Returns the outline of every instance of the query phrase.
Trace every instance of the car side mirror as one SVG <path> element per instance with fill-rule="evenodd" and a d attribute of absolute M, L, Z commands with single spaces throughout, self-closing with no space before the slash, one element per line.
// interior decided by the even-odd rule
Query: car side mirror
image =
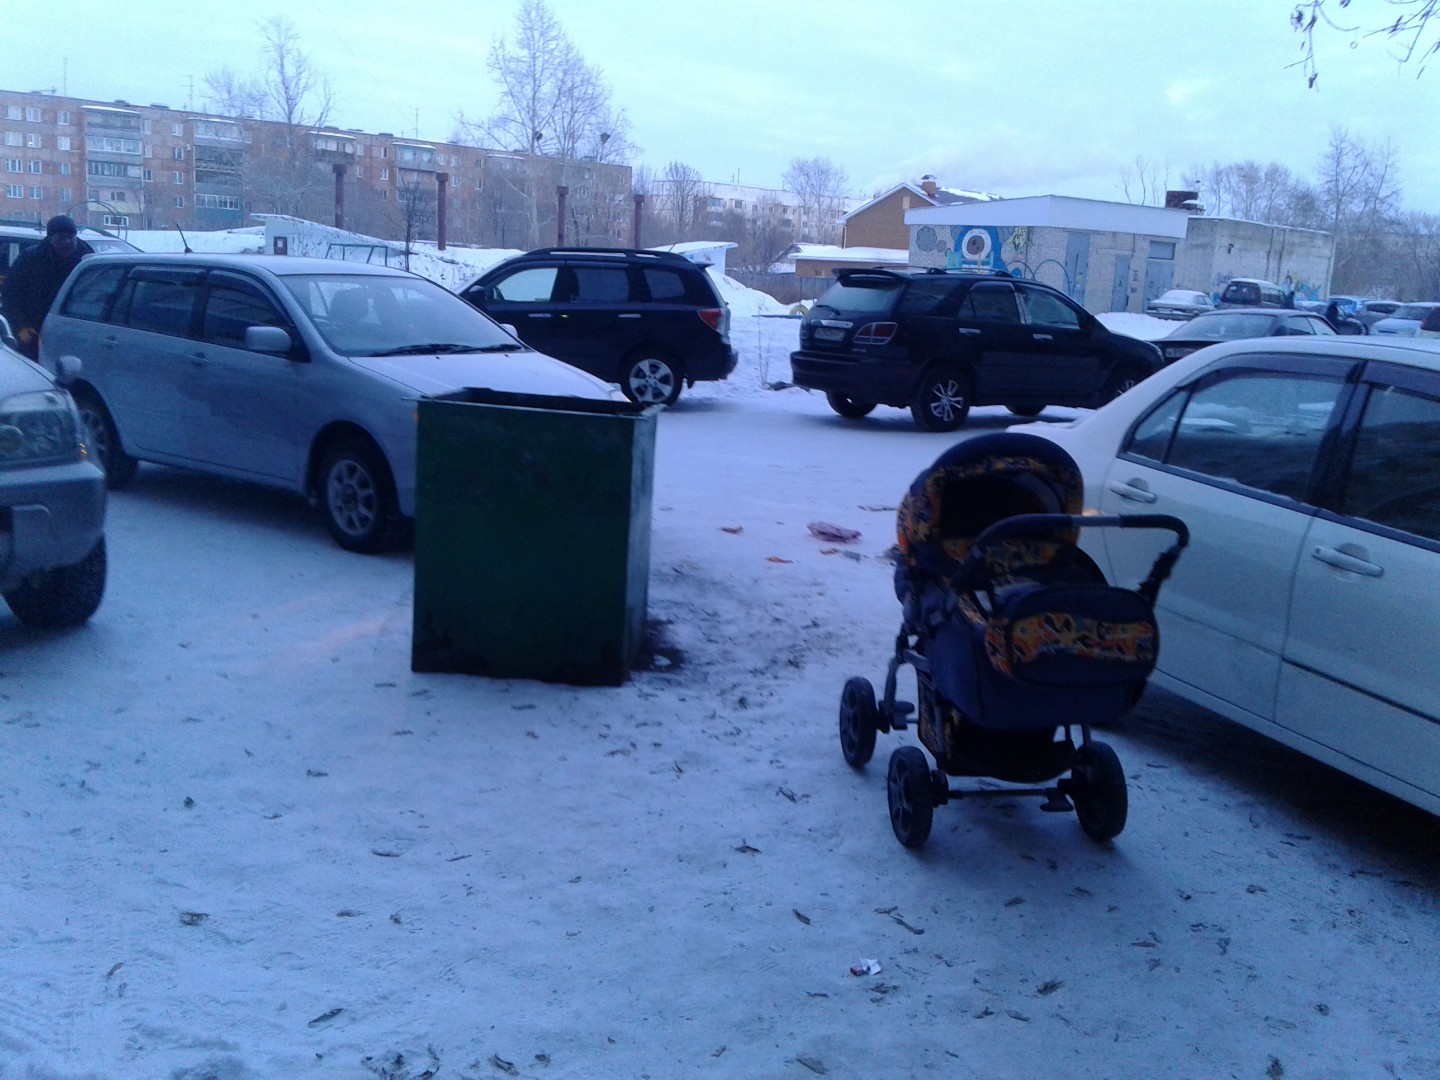
<path fill-rule="evenodd" d="M 55 378 L 57 383 L 62 386 L 69 386 L 77 380 L 81 371 L 82 363 L 79 357 L 72 355 L 65 355 L 58 358 Z"/>
<path fill-rule="evenodd" d="M 246 328 L 244 339 L 245 348 L 251 351 L 279 355 L 286 355 L 291 351 L 292 343 L 290 334 L 283 328 L 271 326 L 252 326 Z"/>

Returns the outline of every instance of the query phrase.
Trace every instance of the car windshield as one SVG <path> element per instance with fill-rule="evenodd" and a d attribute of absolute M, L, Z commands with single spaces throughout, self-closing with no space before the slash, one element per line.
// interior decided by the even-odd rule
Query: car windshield
<path fill-rule="evenodd" d="M 1200 314 L 1172 332 L 1170 336 L 1190 340 L 1203 340 L 1218 341 L 1265 336 L 1273 326 L 1274 316 L 1262 313 L 1248 312 L 1217 312 Z"/>
<path fill-rule="evenodd" d="M 1391 317 L 1398 319 L 1423 320 L 1434 305 L 1428 304 L 1405 304 L 1396 309 Z"/>
<path fill-rule="evenodd" d="M 814 309 L 827 308 L 834 312 L 876 313 L 889 310 L 902 283 L 895 279 L 867 278 L 863 279 L 851 278 L 833 283 L 815 304 Z"/>
<path fill-rule="evenodd" d="M 422 278 L 337 273 L 287 276 L 281 279 L 333 350 L 343 355 L 364 356 L 490 351 L 525 348 L 489 318 L 441 286 Z"/>

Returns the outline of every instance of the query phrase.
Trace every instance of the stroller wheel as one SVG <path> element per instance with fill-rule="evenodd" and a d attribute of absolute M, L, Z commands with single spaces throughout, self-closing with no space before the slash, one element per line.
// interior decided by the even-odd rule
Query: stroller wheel
<path fill-rule="evenodd" d="M 872 684 L 864 677 L 853 677 L 847 681 L 842 692 L 839 711 L 839 734 L 842 751 L 848 764 L 857 769 L 862 767 L 871 759 L 875 747 L 877 728 L 877 708 Z"/>
<path fill-rule="evenodd" d="M 1069 790 L 1080 825 L 1086 834 L 1094 840 L 1101 842 L 1110 840 L 1123 830 L 1128 816 L 1128 796 L 1125 777 L 1118 756 L 1108 744 L 1091 741 L 1080 746 L 1076 752 Z"/>
<path fill-rule="evenodd" d="M 887 780 L 887 792 L 892 828 L 900 844 L 914 849 L 924 844 L 931 832 L 935 802 L 930 771 L 924 753 L 915 746 L 903 746 L 895 750 L 890 759 Z"/>

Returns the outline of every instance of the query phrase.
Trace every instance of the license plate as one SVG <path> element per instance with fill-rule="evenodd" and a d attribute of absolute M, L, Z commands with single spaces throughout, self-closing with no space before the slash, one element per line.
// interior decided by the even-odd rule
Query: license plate
<path fill-rule="evenodd" d="M 845 333 L 844 329 L 831 327 L 817 327 L 814 331 L 814 335 L 817 340 L 830 341 L 838 341 L 843 340 Z"/>

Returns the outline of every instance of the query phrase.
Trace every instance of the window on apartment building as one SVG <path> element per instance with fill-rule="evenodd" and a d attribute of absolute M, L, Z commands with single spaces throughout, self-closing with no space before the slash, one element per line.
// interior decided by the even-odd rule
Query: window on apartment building
<path fill-rule="evenodd" d="M 7 184 L 5 189 L 7 198 L 24 198 L 24 185 L 19 185 Z"/>
<path fill-rule="evenodd" d="M 171 135 L 177 137 L 183 136 L 183 124 L 179 123 L 173 123 L 171 126 Z"/>
<path fill-rule="evenodd" d="M 142 121 L 142 133 L 147 134 L 152 134 L 152 124 L 151 120 L 147 118 Z"/>
<path fill-rule="evenodd" d="M 4 137 L 5 145 L 10 146 L 21 146 L 24 142 L 21 132 L 6 131 Z"/>
<path fill-rule="evenodd" d="M 180 146 L 173 147 L 173 158 L 176 160 L 184 160 L 185 154 L 184 148 Z"/>
<path fill-rule="evenodd" d="M 102 223 L 107 226 L 124 227 L 128 227 L 129 223 L 128 215 L 117 215 L 105 214 L 102 219 Z"/>
<path fill-rule="evenodd" d="M 58 150 L 69 151 L 71 148 L 71 138 L 68 136 L 57 136 L 56 143 Z"/>
<path fill-rule="evenodd" d="M 24 164 L 22 159 L 16 158 L 6 159 L 6 171 L 11 172 L 20 172 L 24 171 Z"/>
<path fill-rule="evenodd" d="M 363 178 L 363 166 L 356 165 L 354 171 L 354 176 L 357 178 Z"/>
<path fill-rule="evenodd" d="M 63 161 L 59 163 L 59 174 L 66 176 L 71 175 L 71 163 L 67 161 Z"/>
<path fill-rule="evenodd" d="M 44 198 L 44 189 L 39 186 L 32 186 L 29 190 L 29 198 L 33 200 L 39 200 Z"/>
<path fill-rule="evenodd" d="M 8 120 L 20 120 L 22 117 L 22 110 L 20 106 L 12 105 L 8 105 L 6 108 L 5 118 Z"/>
<path fill-rule="evenodd" d="M 184 184 L 185 180 L 183 171 L 174 171 L 172 174 L 172 182 L 177 185 Z"/>
<path fill-rule="evenodd" d="M 382 200 L 388 200 L 388 189 L 381 189 L 380 194 Z"/>
<path fill-rule="evenodd" d="M 384 180 L 389 180 L 389 168 L 382 168 L 380 171 L 379 179 Z"/>
<path fill-rule="evenodd" d="M 150 168 L 143 170 L 143 180 L 146 182 L 153 182 L 153 172 Z"/>
<path fill-rule="evenodd" d="M 43 148 L 43 136 L 37 133 L 27 133 L 25 137 L 25 145 L 30 148 Z"/>
<path fill-rule="evenodd" d="M 61 202 L 67 204 L 71 202 L 73 198 L 73 189 L 69 187 L 61 187 L 59 190 L 59 198 Z"/>
<path fill-rule="evenodd" d="M 28 171 L 33 174 L 39 174 L 43 172 L 43 163 L 37 159 L 28 160 Z"/>
<path fill-rule="evenodd" d="M 71 123 L 71 113 L 67 110 L 60 110 L 57 115 L 57 124 L 60 126 L 69 126 Z"/>
<path fill-rule="evenodd" d="M 185 200 L 183 196 L 176 196 L 173 201 L 174 208 L 183 208 L 185 204 Z"/>
<path fill-rule="evenodd" d="M 25 121 L 38 123 L 42 119 L 40 107 L 25 107 Z"/>
<path fill-rule="evenodd" d="M 128 201 L 128 193 L 123 190 L 118 191 L 111 191 L 109 194 L 109 201 L 114 202 L 124 202 Z"/>

